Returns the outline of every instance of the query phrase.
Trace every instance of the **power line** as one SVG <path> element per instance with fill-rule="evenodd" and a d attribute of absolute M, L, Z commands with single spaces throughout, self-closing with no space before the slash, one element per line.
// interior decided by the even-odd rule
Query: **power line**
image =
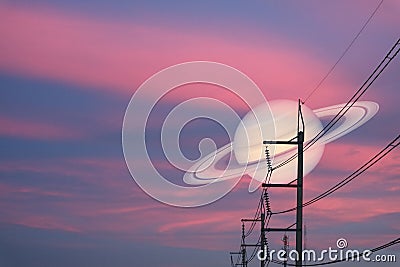
<path fill-rule="evenodd" d="M 312 199 L 303 204 L 302 207 L 310 205 L 316 202 L 338 190 L 363 173 L 382 159 L 393 150 L 400 145 L 400 135 L 399 135 L 389 143 L 389 144 L 370 159 L 359 168 L 343 180 L 323 193 Z M 246 264 L 252 261 L 255 257 L 257 249 L 266 244 L 261 244 L 261 235 L 260 235 L 248 261 L 245 257 L 246 253 L 240 254 L 243 256 L 238 255 L 235 266 L 240 265 L 239 263 L 242 256 L 242 261 Z M 297 209 L 296 207 L 291 209 L 284 211 L 272 213 L 268 207 L 266 219 L 266 227 L 268 227 L 269 222 L 273 214 L 279 214 L 289 212 Z M 255 217 L 258 219 L 257 214 L 263 210 L 265 211 L 263 196 L 267 191 L 268 187 L 263 189 L 260 199 L 263 202 L 259 202 Z M 395 244 L 400 243 L 399 239 L 397 239 L 378 247 L 370 250 L 373 252 L 389 247 Z M 243 227 L 242 234 L 241 250 L 245 250 L 246 246 L 244 239 L 246 237 L 244 234 L 244 229 Z M 334 262 L 317 263 L 319 264 L 302 265 L 305 266 L 312 266 L 325 265 L 339 262 L 341 261 L 332 261 Z M 265 180 L 268 183 L 270 179 L 273 171 L 269 171 Z M 267 265 L 269 261 L 276 263 L 283 264 L 283 262 L 276 261 L 271 259 L 267 258 Z M 289 266 L 295 266 L 297 265 L 285 263 Z M 266 237 L 264 242 L 268 243 Z M 252 231 L 248 232 L 248 235 L 250 235 Z M 343 259 L 348 260 L 349 258 Z"/>
<path fill-rule="evenodd" d="M 254 259 L 257 252 L 257 250 L 261 245 L 261 235 L 260 235 L 258 240 L 256 244 L 256 245 L 260 245 L 259 246 L 255 246 L 250 257 L 249 256 L 249 260 L 247 261 L 248 263 L 252 261 Z"/>
<path fill-rule="evenodd" d="M 318 134 L 315 135 L 312 140 L 305 145 L 304 152 L 308 149 L 318 141 L 335 125 L 360 98 L 370 87 L 373 83 L 380 75 L 386 68 L 392 60 L 396 57 L 400 50 L 400 37 L 372 73 L 357 91 L 353 95 L 343 107 Z M 273 169 L 277 169 L 284 166 L 292 161 L 297 158 L 297 154 L 294 154 L 286 160 L 273 167 Z M 397 45 L 399 47 L 396 49 Z"/>
<path fill-rule="evenodd" d="M 339 63 L 347 53 L 361 34 L 375 15 L 382 4 L 384 0 L 381 0 L 378 4 L 376 8 L 374 10 L 370 15 L 359 31 L 354 37 L 350 43 L 346 48 L 338 59 L 316 86 L 308 95 L 304 101 L 303 100 L 303 104 L 306 103 L 309 98 L 313 95 L 315 91 L 319 89 L 324 82 L 333 71 Z"/>
<path fill-rule="evenodd" d="M 256 219 L 260 219 L 260 215 L 263 209 L 265 210 L 265 207 L 263 207 L 264 202 L 263 199 L 265 192 L 267 192 L 268 188 L 266 188 L 264 192 L 264 189 L 261 194 L 258 206 L 251 225 L 249 230 L 248 231 L 245 236 L 249 236 L 252 232 L 254 228 L 256 223 Z M 266 159 L 268 171 L 266 177 L 264 181 L 265 183 L 269 183 L 272 175 L 272 169 L 270 155 L 268 148 L 269 147 L 266 147 L 265 152 Z"/>
<path fill-rule="evenodd" d="M 394 46 L 390 50 L 378 66 L 363 84 L 350 99 L 347 103 L 325 127 L 303 148 L 299 146 L 298 154 L 293 155 L 287 160 L 272 168 L 269 161 L 267 175 L 265 179 L 266 184 L 270 184 L 269 183 L 273 170 L 282 167 L 300 155 L 307 149 L 317 142 L 322 136 L 328 132 L 333 125 L 337 123 L 354 104 L 367 90 L 399 52 L 400 48 L 395 50 L 398 45 L 400 45 L 400 39 L 398 39 Z M 307 202 L 303 204 L 298 204 L 298 207 L 288 210 L 276 213 L 272 213 L 268 207 L 267 217 L 268 219 L 267 226 L 272 215 L 283 213 L 299 209 L 301 211 L 303 207 L 310 205 L 339 189 L 360 175 L 384 157 L 400 144 L 395 142 L 400 138 L 400 134 L 395 140 L 391 142 L 388 146 L 376 155 L 366 163 L 342 181 L 327 191 Z M 244 224 L 242 224 L 242 241 L 240 246 L 242 253 L 241 255 L 243 267 L 246 267 L 248 262 L 247 260 L 245 238 L 251 234 L 254 229 L 256 222 L 261 214 L 265 214 L 266 207 L 264 205 L 263 195 L 267 192 L 268 187 L 263 189 L 260 199 L 251 227 L 246 234 L 244 230 Z M 254 259 L 256 250 L 260 246 L 260 241 L 258 241 L 250 257 L 250 261 Z M 296 234 L 296 248 L 298 252 L 302 250 L 297 248 L 297 231 Z M 240 253 L 235 265 L 239 265 L 240 257 Z M 258 239 L 261 240 L 264 235 L 262 232 Z M 299 266 L 299 262 L 297 260 L 295 265 L 292 266 Z M 268 153 L 266 153 L 267 159 L 267 164 L 269 158 Z M 264 221 L 266 216 L 261 216 Z M 261 241 L 261 247 L 265 244 Z M 299 112 L 301 106 L 299 101 Z M 301 180 L 296 182 L 298 183 L 302 181 Z M 265 242 L 268 242 L 265 237 Z M 297 220 L 296 221 L 296 225 L 298 225 Z M 300 237 L 300 244 L 302 242 Z M 269 262 L 271 258 L 266 261 Z"/>
<path fill-rule="evenodd" d="M 376 154 L 369 160 L 356 170 L 340 182 L 335 185 L 326 191 L 306 202 L 301 206 L 305 207 L 308 206 L 328 196 L 334 192 L 341 188 L 359 176 L 382 159 L 393 150 L 400 144 L 400 134 L 395 138 L 389 144 Z M 293 211 L 297 209 L 297 206 L 287 210 L 277 212 L 273 212 L 273 214 L 280 214 L 289 212 Z"/>
<path fill-rule="evenodd" d="M 246 234 L 245 236 L 248 237 L 252 232 L 253 231 L 256 224 L 256 219 L 259 219 L 260 217 L 260 215 L 262 207 L 262 197 L 260 197 L 260 200 L 255 214 L 252 221 L 250 228 Z"/>
<path fill-rule="evenodd" d="M 307 144 L 305 149 L 311 146 L 315 143 L 341 119 L 347 112 L 361 97 L 369 88 L 389 64 L 396 56 L 400 52 L 400 37 L 392 47 L 384 58 L 373 72 L 356 92 L 350 99 L 347 103 L 323 129 L 313 138 L 311 142 Z M 399 47 L 395 50 L 398 45 Z"/>
<path fill-rule="evenodd" d="M 267 209 L 267 216 L 263 219 L 267 221 L 265 227 L 268 226 L 272 213 L 269 204 L 269 200 L 266 196 L 268 188 L 264 188 L 261 192 L 260 200 L 255 214 L 253 218 L 249 220 L 247 219 L 242 219 L 242 227 L 243 227 L 242 231 L 241 250 L 246 249 L 245 238 L 251 234 L 254 229 L 256 222 L 260 221 L 260 217 L 261 213 L 265 213 Z M 231 257 L 231 264 L 234 266 L 240 265 L 240 260 L 242 256 L 242 266 L 245 262 L 246 265 L 254 259 L 257 252 L 257 249 L 261 246 L 265 246 L 262 243 L 262 238 L 261 234 L 260 234 L 257 242 L 248 260 L 244 258 L 245 253 L 239 254 L 236 260 L 236 264 L 233 264 Z M 270 163 L 271 162 L 269 154 L 268 147 L 266 147 L 266 151 L 265 149 L 268 171 L 264 181 L 265 183 L 269 183 L 272 175 L 272 169 Z M 243 221 L 251 221 L 252 223 L 249 230 L 245 234 Z M 264 197 L 266 198 L 264 203 Z"/>

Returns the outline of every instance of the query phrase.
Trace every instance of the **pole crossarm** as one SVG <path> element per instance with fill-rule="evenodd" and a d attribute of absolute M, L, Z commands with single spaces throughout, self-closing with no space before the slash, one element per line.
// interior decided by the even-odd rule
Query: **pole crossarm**
<path fill-rule="evenodd" d="M 289 188 L 296 188 L 299 186 L 296 184 L 276 184 L 262 183 L 262 187 L 279 187 L 286 188 L 284 187 Z"/>
<path fill-rule="evenodd" d="M 268 232 L 294 232 L 299 230 L 296 228 L 266 228 L 264 229 Z"/>
<path fill-rule="evenodd" d="M 299 141 L 263 141 L 263 144 L 278 144 L 293 145 L 298 145 L 299 143 Z"/>

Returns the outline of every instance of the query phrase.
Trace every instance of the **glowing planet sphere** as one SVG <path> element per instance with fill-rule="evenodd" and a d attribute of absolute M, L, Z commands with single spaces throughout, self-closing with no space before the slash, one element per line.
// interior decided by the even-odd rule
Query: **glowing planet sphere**
<path fill-rule="evenodd" d="M 276 140 L 287 141 L 297 137 L 298 113 L 298 103 L 290 100 L 276 100 L 269 102 L 269 106 L 265 104 L 257 107 L 244 116 L 235 133 L 233 143 L 233 152 L 238 163 L 244 165 L 265 160 L 265 145 L 263 145 L 263 140 Z M 323 127 L 321 122 L 311 109 L 303 104 L 302 111 L 305 126 L 304 137 L 305 143 L 309 141 L 321 131 Z M 281 159 L 286 159 L 297 152 L 297 145 L 268 145 L 272 162 L 276 165 L 280 163 Z M 322 155 L 323 151 L 323 146 L 319 146 L 304 153 L 305 160 L 307 158 L 304 170 L 307 173 L 312 170 Z M 265 179 L 266 173 L 266 168 L 258 168 L 259 171 L 250 175 L 261 182 Z M 296 169 L 295 167 L 292 172 L 288 175 L 287 170 L 284 176 L 281 176 L 282 182 L 287 182 L 295 179 Z M 274 118 L 265 117 L 263 114 L 269 107 L 271 111 Z M 274 173 L 279 177 L 278 170 Z M 291 164 L 296 164 L 296 161 L 292 161 Z M 274 157 L 278 160 L 274 162 Z"/>

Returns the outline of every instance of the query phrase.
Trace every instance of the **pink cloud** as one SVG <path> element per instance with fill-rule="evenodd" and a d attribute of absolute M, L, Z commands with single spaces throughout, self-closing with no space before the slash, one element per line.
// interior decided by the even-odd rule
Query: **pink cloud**
<path fill-rule="evenodd" d="M 39 164 L 32 162 L 3 164 L 1 170 L 8 172 L 24 170 L 50 174 L 56 178 L 67 174 L 69 179 L 78 179 L 86 184 L 93 186 L 93 192 L 102 192 L 99 194 L 90 192 L 74 187 L 53 189 L 36 187 L 0 185 L 1 196 L 11 201 L 0 205 L 5 212 L 2 221 L 36 228 L 72 231 L 88 234 L 104 235 L 125 239 L 146 242 L 160 242 L 166 246 L 219 250 L 229 248 L 232 243 L 240 239 L 240 218 L 251 218 L 256 210 L 259 193 L 247 195 L 249 177 L 244 177 L 237 187 L 222 200 L 226 205 L 216 203 L 202 208 L 188 209 L 169 207 L 150 198 L 129 179 L 123 161 L 91 158 L 82 158 Z M 377 188 L 377 194 L 383 196 L 378 199 L 370 199 L 366 194 L 354 194 L 346 188 L 305 209 L 307 219 L 314 226 L 348 222 L 363 223 L 376 216 L 399 212 L 396 197 L 385 194 L 386 190 L 395 190 L 396 183 Z M 323 191 L 330 186 L 327 182 L 336 183 L 341 177 L 309 176 L 306 182 L 306 195 L 305 200 Z M 273 189 L 271 193 L 271 205 L 274 211 L 294 207 L 294 196 L 289 189 Z M 40 213 L 33 214 L 29 206 L 21 206 L 21 200 L 36 199 L 42 196 L 56 196 L 60 201 L 47 202 L 40 208 Z M 371 151 L 375 151 L 376 147 L 356 146 L 355 153 L 345 154 L 353 167 L 369 155 Z M 376 183 L 376 176 L 371 174 L 361 178 L 364 184 L 360 189 L 357 183 L 347 185 L 360 193 Z M 291 225 L 293 217 L 287 216 L 274 216 L 271 221 L 272 225 Z M 345 144 L 332 145 L 329 157 L 342 154 L 346 149 Z M 352 156 L 358 159 L 351 163 Z M 43 205 L 32 201 L 32 205 Z M 361 152 L 366 154 L 360 157 Z M 391 160 L 391 164 L 396 162 Z"/>
<path fill-rule="evenodd" d="M 69 232 L 81 232 L 79 227 L 75 227 L 72 223 L 68 223 L 64 217 L 51 215 L 52 214 L 35 214 L 28 211 L 24 212 L 20 209 L 15 209 L 17 207 L 13 207 L 14 209 L 13 211 L 10 211 L 5 214 L 7 216 L 2 216 L 1 222 L 6 223 L 20 225 L 27 227 L 34 228 L 50 230 L 57 230 Z M 7 206 L 8 210 L 11 206 Z M 2 208 L 5 208 L 2 203 Z"/>
<path fill-rule="evenodd" d="M 82 137 L 84 134 L 76 130 L 71 129 L 61 125 L 56 125 L 47 123 L 30 121 L 26 120 L 8 118 L 3 116 L 4 117 L 0 117 L 0 123 L 2 126 L 0 129 L 0 135 L 6 136 L 35 139 L 46 140 L 75 139 Z"/>
<path fill-rule="evenodd" d="M 313 86 L 330 64 L 316 58 L 307 47 L 293 46 L 290 41 L 280 36 L 269 34 L 267 44 L 231 41 L 206 32 L 187 33 L 184 29 L 174 30 L 134 24 L 127 22 L 108 22 L 53 10 L 30 10 L 21 8 L 9 7 L 3 4 L 0 8 L 0 12 L 3 22 L 0 26 L 1 45 L 0 55 L 2 59 L 0 67 L 3 71 L 48 79 L 54 79 L 91 87 L 102 88 L 129 94 L 141 83 L 153 74 L 165 67 L 178 63 L 195 60 L 205 60 L 221 62 L 237 68 L 252 78 L 263 90 L 268 99 L 304 97 L 305 92 Z M 320 104 L 331 103 L 350 87 L 345 80 L 341 80 L 331 85 L 322 94 L 323 98 Z"/>
<path fill-rule="evenodd" d="M 29 215 L 23 219 L 14 221 L 15 224 L 36 228 L 51 230 L 60 230 L 70 232 L 80 232 L 80 230 L 61 221 L 54 217 L 48 216 L 37 216 Z"/>
<path fill-rule="evenodd" d="M 325 221 L 336 222 L 362 222 L 370 218 L 377 216 L 391 213 L 400 212 L 399 207 L 395 204 L 397 197 L 386 197 L 383 199 L 371 199 L 367 197 L 339 197 L 331 196 L 323 201 L 317 202 L 311 208 L 307 209 L 308 215 L 312 218 L 324 218 Z"/>
<path fill-rule="evenodd" d="M 14 194 L 30 194 L 36 196 L 48 196 L 52 197 L 69 198 L 73 197 L 73 194 L 65 192 L 58 191 L 52 190 L 54 191 L 48 190 L 44 190 L 40 188 L 34 187 L 30 187 L 26 186 L 22 187 L 18 186 L 12 186 L 4 184 L 0 184 L 0 192 L 4 195 L 8 194 L 10 196 Z"/>
<path fill-rule="evenodd" d="M 233 226 L 237 226 L 240 221 L 239 217 L 248 212 L 241 209 L 233 211 L 211 211 L 203 212 L 205 211 L 198 208 L 196 212 L 187 212 L 183 211 L 177 214 L 178 216 L 173 218 L 170 222 L 160 226 L 157 230 L 162 233 L 167 232 L 178 232 L 186 229 L 191 230 L 197 229 L 197 231 L 217 232 L 226 231 L 231 231 Z"/>
<path fill-rule="evenodd" d="M 352 171 L 359 167 L 369 160 L 372 156 L 378 153 L 384 146 L 370 145 L 362 145 L 355 143 L 342 143 L 338 140 L 337 142 L 329 144 L 325 147 L 324 155 L 319 165 L 319 167 L 327 169 L 332 169 L 346 171 Z"/>

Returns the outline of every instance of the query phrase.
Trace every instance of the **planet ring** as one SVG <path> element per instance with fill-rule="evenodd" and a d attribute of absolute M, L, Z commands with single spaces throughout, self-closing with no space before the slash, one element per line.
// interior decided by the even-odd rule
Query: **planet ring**
<path fill-rule="evenodd" d="M 228 166 L 225 170 L 220 170 L 215 167 L 215 164 L 232 152 L 232 142 L 224 146 L 209 154 L 192 166 L 186 173 L 183 178 L 185 183 L 195 185 L 199 185 L 217 181 L 221 181 L 231 179 L 249 173 L 253 173 L 261 168 L 267 168 L 266 164 L 260 164 L 260 161 L 246 165 L 242 165 Z M 353 104 L 344 115 L 340 125 L 324 134 L 314 145 L 315 146 L 327 144 L 343 136 L 361 126 L 375 115 L 379 108 L 378 103 L 367 101 L 360 101 Z M 321 108 L 313 111 L 320 120 L 329 119 L 337 114 L 346 104 L 337 105 Z M 274 161 L 278 164 L 286 160 L 290 156 L 286 153 L 282 153 L 275 156 Z"/>

